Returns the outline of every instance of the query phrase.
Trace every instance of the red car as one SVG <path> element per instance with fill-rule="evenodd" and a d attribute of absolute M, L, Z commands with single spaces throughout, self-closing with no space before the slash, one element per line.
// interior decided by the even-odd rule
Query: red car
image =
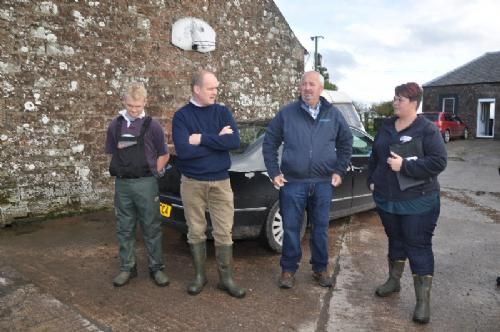
<path fill-rule="evenodd" d="M 467 126 L 459 117 L 452 113 L 442 112 L 425 112 L 420 115 L 425 116 L 429 120 L 433 122 L 438 128 L 443 137 L 445 143 L 449 142 L 451 138 L 461 138 L 468 139 L 469 135 L 469 130 Z"/>

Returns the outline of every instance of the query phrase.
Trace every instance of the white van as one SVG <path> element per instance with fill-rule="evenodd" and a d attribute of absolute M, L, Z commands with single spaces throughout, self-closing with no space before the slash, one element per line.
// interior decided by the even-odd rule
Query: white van
<path fill-rule="evenodd" d="M 351 126 L 365 130 L 364 126 L 354 105 L 351 98 L 346 94 L 340 91 L 328 90 L 324 89 L 321 95 L 328 101 L 339 109 L 350 126 Z"/>

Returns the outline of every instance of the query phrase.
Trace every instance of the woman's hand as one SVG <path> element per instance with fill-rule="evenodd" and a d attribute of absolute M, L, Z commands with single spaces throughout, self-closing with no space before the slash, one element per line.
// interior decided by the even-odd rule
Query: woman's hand
<path fill-rule="evenodd" d="M 374 189 L 374 183 L 370 183 L 369 187 L 370 191 L 372 191 L 373 193 Z"/>
<path fill-rule="evenodd" d="M 400 171 L 402 166 L 403 160 L 403 158 L 397 154 L 391 151 L 390 153 L 391 155 L 387 160 L 387 162 L 389 166 L 393 171 L 398 172 Z"/>

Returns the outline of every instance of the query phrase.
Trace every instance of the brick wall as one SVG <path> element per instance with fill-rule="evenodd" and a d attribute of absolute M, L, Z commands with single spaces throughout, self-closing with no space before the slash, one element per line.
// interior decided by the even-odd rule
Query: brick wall
<path fill-rule="evenodd" d="M 298 80 L 303 69 L 303 49 L 272 0 L 183 1 L 159 0 L 130 1 L 124 0 L 101 1 L 71 0 L 48 1 L 2 0 L 0 6 L 0 85 L 2 95 L 0 105 L 0 225 L 10 223 L 13 219 L 72 212 L 112 206 L 113 185 L 107 171 L 108 157 L 102 152 L 106 126 L 121 107 L 119 95 L 125 83 L 134 80 L 144 81 L 150 94 L 147 112 L 164 123 L 166 131 L 170 133 L 170 121 L 176 109 L 183 105 L 190 95 L 189 82 L 190 74 L 197 68 L 203 67 L 216 71 L 221 84 L 219 100 L 229 106 L 237 119 L 270 118 L 280 106 L 296 96 Z M 171 45 L 171 26 L 177 19 L 192 16 L 206 21 L 217 33 L 216 50 L 209 53 L 184 51 Z"/>
<path fill-rule="evenodd" d="M 476 137 L 477 121 L 477 116 L 478 100 L 481 99 L 491 98 L 496 99 L 495 106 L 495 120 L 494 135 L 496 139 L 500 139 L 500 84 L 496 83 L 492 84 L 477 84 L 449 86 L 424 87 L 423 103 L 422 107 L 424 112 L 431 111 L 441 111 L 443 97 L 455 97 L 458 103 L 455 107 L 455 113 L 468 125 L 470 133 L 472 137 Z"/>

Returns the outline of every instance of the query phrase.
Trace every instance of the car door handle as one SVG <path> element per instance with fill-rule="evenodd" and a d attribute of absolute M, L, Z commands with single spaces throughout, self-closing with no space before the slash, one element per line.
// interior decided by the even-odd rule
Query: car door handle
<path fill-rule="evenodd" d="M 365 168 L 361 167 L 353 166 L 355 165 L 350 165 L 350 169 L 351 171 L 360 173 L 364 171 Z"/>

